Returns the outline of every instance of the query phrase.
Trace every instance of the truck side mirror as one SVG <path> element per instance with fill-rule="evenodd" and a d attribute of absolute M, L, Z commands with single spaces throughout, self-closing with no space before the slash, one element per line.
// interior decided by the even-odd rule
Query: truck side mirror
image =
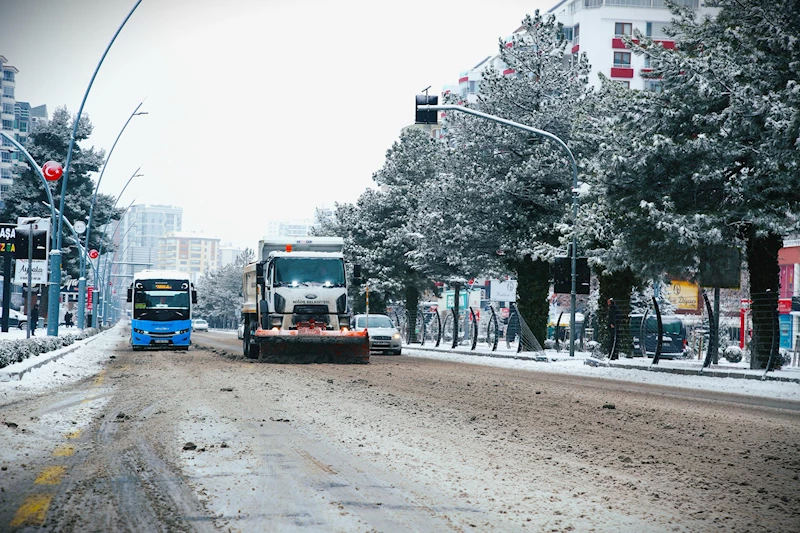
<path fill-rule="evenodd" d="M 128 288 L 127 291 L 127 302 L 130 303 L 132 302 L 133 296 L 133 292 L 132 288 Z"/>
<path fill-rule="evenodd" d="M 192 289 L 191 294 L 192 304 L 197 304 L 198 297 L 197 296 L 197 291 L 194 289 Z"/>
<path fill-rule="evenodd" d="M 264 264 L 260 262 L 256 264 L 256 280 L 257 284 L 262 284 L 264 281 Z"/>
<path fill-rule="evenodd" d="M 353 277 L 355 280 L 359 280 L 362 278 L 362 274 L 361 265 L 359 264 L 354 264 L 353 267 Z"/>

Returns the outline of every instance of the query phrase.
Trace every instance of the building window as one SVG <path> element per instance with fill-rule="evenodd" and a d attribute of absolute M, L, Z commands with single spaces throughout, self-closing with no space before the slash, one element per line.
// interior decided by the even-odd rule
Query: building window
<path fill-rule="evenodd" d="M 625 87 L 625 88 L 630 89 L 630 81 L 626 80 L 612 80 L 614 81 L 619 84 L 620 84 Z"/>
<path fill-rule="evenodd" d="M 3 96 L 6 97 L 14 99 L 15 95 L 14 87 L 7 86 L 3 86 Z"/>
<path fill-rule="evenodd" d="M 630 68 L 631 64 L 631 52 L 614 52 L 614 67 L 621 68 Z"/>
<path fill-rule="evenodd" d="M 469 93 L 472 94 L 477 94 L 479 90 L 479 85 L 480 85 L 478 81 L 469 81 Z"/>
<path fill-rule="evenodd" d="M 2 106 L 2 112 L 8 114 L 14 114 L 14 107 L 12 104 L 8 103 L 3 103 Z"/>
<path fill-rule="evenodd" d="M 6 119 L 2 120 L 2 129 L 5 130 L 13 130 L 14 128 L 14 121 L 10 120 L 4 120 Z"/>
<path fill-rule="evenodd" d="M 14 82 L 15 80 L 15 74 L 14 72 L 9 70 L 10 71 L 4 71 L 3 73 L 3 77 L 4 81 Z"/>
<path fill-rule="evenodd" d="M 664 31 L 664 28 L 669 25 L 669 23 L 663 22 L 646 22 L 646 36 L 655 39 L 663 39 L 668 37 Z"/>
<path fill-rule="evenodd" d="M 574 30 L 574 28 L 570 27 L 563 27 L 562 29 L 562 33 L 564 37 L 565 40 L 569 42 L 573 40 Z"/>
<path fill-rule="evenodd" d="M 574 45 L 578 45 L 580 41 L 580 26 L 581 25 L 577 24 L 573 27 L 573 43 Z"/>
<path fill-rule="evenodd" d="M 5 152 L 0 153 L 0 157 L 2 162 L 5 162 L 10 163 L 12 159 L 11 156 L 11 152 L 7 152 L 3 151 Z"/>
<path fill-rule="evenodd" d="M 655 92 L 660 94 L 663 90 L 662 80 L 645 80 L 644 85 L 645 90 Z"/>
<path fill-rule="evenodd" d="M 0 186 L 0 193 L 4 193 L 10 190 L 11 186 L 7 184 L 3 184 L 1 185 Z"/>
<path fill-rule="evenodd" d="M 12 169 L 4 168 L 0 170 L 0 177 L 7 179 L 13 179 L 13 174 L 11 170 Z"/>
<path fill-rule="evenodd" d="M 617 37 L 626 36 L 630 36 L 632 33 L 632 23 L 626 23 L 617 22 L 615 25 L 615 36 Z"/>

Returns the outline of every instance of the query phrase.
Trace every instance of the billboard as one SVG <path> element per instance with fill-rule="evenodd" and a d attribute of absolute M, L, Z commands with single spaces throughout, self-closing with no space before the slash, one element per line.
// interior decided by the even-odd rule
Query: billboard
<path fill-rule="evenodd" d="M 700 304 L 700 293 L 698 285 L 687 281 L 677 280 L 672 280 L 669 288 L 665 291 L 667 299 L 676 307 L 678 311 L 698 311 Z"/>
<path fill-rule="evenodd" d="M 28 273 L 30 272 L 32 285 L 48 283 L 48 267 L 47 263 L 50 222 L 50 218 L 28 217 L 19 217 L 15 233 L 15 254 L 16 258 L 14 284 L 28 284 Z"/>
<path fill-rule="evenodd" d="M 516 294 L 517 292 L 517 280 L 504 280 L 492 279 L 490 282 L 490 296 L 492 301 L 509 302 L 515 302 L 517 298 Z"/>

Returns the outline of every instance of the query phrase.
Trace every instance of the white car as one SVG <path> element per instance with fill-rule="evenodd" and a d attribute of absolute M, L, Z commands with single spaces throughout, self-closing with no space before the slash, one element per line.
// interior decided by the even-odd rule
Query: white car
<path fill-rule="evenodd" d="M 355 331 L 362 331 L 367 328 L 370 342 L 370 352 L 381 352 L 394 355 L 401 355 L 402 349 L 402 345 L 401 334 L 387 315 L 370 313 L 368 322 L 367 315 L 363 314 L 354 316 L 351 322 L 352 329 Z"/>
<path fill-rule="evenodd" d="M 17 327 L 20 329 L 26 328 L 27 324 L 27 316 L 13 309 L 9 309 L 9 327 Z M 2 320 L 3 314 L 2 307 L 0 307 L 0 320 Z"/>
<path fill-rule="evenodd" d="M 209 331 L 209 326 L 207 321 L 203 319 L 192 319 L 192 331 Z"/>

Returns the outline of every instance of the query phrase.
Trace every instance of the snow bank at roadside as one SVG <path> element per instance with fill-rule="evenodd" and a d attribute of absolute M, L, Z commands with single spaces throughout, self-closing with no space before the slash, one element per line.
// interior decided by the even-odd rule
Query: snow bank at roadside
<path fill-rule="evenodd" d="M 797 383 L 740 379 L 652 372 L 645 369 L 637 370 L 610 367 L 585 365 L 582 359 L 572 361 L 542 362 L 507 359 L 419 350 L 404 347 L 404 354 L 419 357 L 474 364 L 518 369 L 522 371 L 534 371 L 573 375 L 666 386 L 679 388 L 694 389 L 787 400 L 800 401 L 800 387 Z"/>

